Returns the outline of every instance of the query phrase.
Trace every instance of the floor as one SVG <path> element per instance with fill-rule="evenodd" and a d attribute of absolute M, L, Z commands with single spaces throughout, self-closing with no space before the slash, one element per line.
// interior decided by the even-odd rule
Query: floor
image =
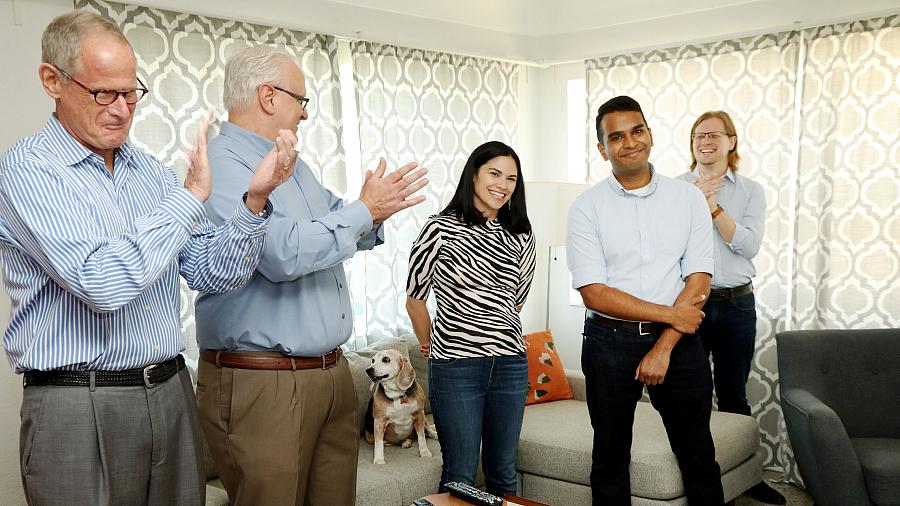
<path fill-rule="evenodd" d="M 810 496 L 802 489 L 791 484 L 782 482 L 783 476 L 780 472 L 772 471 L 764 471 L 764 480 L 771 486 L 777 490 L 786 497 L 788 506 L 812 506 L 813 502 Z M 744 496 L 740 496 L 734 502 L 734 506 L 763 506 L 766 504 Z"/>

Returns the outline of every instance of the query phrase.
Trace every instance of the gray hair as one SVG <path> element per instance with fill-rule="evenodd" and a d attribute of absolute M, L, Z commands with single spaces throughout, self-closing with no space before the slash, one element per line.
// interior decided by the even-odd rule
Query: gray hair
<path fill-rule="evenodd" d="M 230 57 L 225 66 L 223 102 L 228 111 L 241 111 L 250 105 L 259 86 L 264 83 L 281 84 L 281 62 L 294 62 L 290 55 L 269 45 L 257 45 L 237 51 Z"/>
<path fill-rule="evenodd" d="M 42 62 L 53 65 L 71 74 L 79 73 L 83 70 L 80 56 L 82 43 L 87 35 L 98 32 L 109 34 L 117 37 L 130 48 L 130 44 L 118 26 L 109 20 L 94 13 L 83 11 L 73 11 L 56 17 L 47 25 L 42 37 Z"/>

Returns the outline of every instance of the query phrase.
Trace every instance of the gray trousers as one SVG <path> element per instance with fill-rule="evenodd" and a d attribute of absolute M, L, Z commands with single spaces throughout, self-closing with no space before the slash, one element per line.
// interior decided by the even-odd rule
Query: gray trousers
<path fill-rule="evenodd" d="M 31 506 L 56 505 L 201 505 L 205 503 L 205 475 L 203 471 L 200 435 L 195 399 L 188 371 L 184 368 L 172 378 L 151 388 L 140 386 L 116 387 L 97 387 L 93 392 L 87 387 L 31 386 L 24 389 L 21 417 L 20 451 L 22 479 L 26 498 Z"/>

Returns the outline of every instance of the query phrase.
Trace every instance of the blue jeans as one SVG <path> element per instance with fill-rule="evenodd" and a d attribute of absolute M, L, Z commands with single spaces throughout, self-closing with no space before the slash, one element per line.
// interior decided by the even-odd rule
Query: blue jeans
<path fill-rule="evenodd" d="M 746 385 L 751 369 L 755 348 L 756 324 L 755 298 L 753 292 L 745 295 L 728 300 L 709 301 L 702 309 L 706 315 L 697 333 L 707 354 L 711 354 L 714 367 L 713 376 L 719 411 L 751 415 L 751 409 L 746 396 Z"/>
<path fill-rule="evenodd" d="M 524 353 L 520 355 L 450 359 L 429 359 L 429 396 L 443 456 L 440 492 L 446 492 L 445 484 L 449 482 L 462 482 L 474 486 L 479 457 L 480 446 L 487 491 L 495 495 L 514 494 L 517 488 L 516 462 L 518 445 L 528 385 L 528 371 L 527 362 Z"/>
<path fill-rule="evenodd" d="M 630 506 L 630 463 L 634 415 L 637 403 L 641 397 L 644 385 L 634 379 L 639 362 L 655 344 L 658 334 L 644 334 L 606 327 L 588 318 L 585 322 L 582 355 L 582 368 L 585 375 L 587 403 L 593 429 L 592 465 L 590 478 L 594 505 L 611 506 Z M 716 461 L 710 427 L 712 384 L 708 361 L 698 339 L 692 335 L 684 335 L 672 351 L 669 366 L 662 384 L 647 387 L 652 405 L 661 415 L 670 444 L 682 474 L 688 502 L 691 506 L 720 506 L 724 503 L 719 466 Z"/>

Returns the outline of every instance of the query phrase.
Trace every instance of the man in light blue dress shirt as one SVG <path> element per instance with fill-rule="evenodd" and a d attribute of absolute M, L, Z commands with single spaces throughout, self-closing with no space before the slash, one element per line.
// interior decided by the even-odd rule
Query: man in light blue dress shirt
<path fill-rule="evenodd" d="M 220 293 L 241 286 L 254 272 L 263 244 L 269 193 L 290 176 L 280 168 L 295 161 L 296 152 L 270 150 L 237 194 L 226 222 L 216 229 L 207 219 L 202 204 L 212 191 L 204 141 L 210 119 L 203 121 L 184 185 L 158 159 L 126 143 L 137 103 L 148 91 L 136 75 L 136 62 L 131 46 L 116 24 L 89 12 L 70 12 L 51 21 L 43 34 L 39 77 L 46 93 L 55 101 L 55 111 L 41 131 L 16 143 L 0 160 L 0 247 L 6 288 L 12 301 L 12 317 L 3 342 L 10 364 L 24 377 L 20 440 L 22 480 L 27 501 L 32 505 L 170 505 L 201 505 L 206 501 L 200 433 L 193 390 L 180 353 L 184 349 L 179 324 L 179 274 L 194 289 Z M 287 130 L 281 134 L 290 145 L 295 135 Z"/>
<path fill-rule="evenodd" d="M 576 287 L 589 311 L 585 321 L 582 357 L 588 407 L 594 432 L 591 478 L 593 504 L 622 506 L 631 505 L 629 468 L 634 411 L 646 384 L 653 406 L 659 411 L 682 474 L 689 505 L 722 505 L 723 493 L 710 430 L 712 384 L 709 366 L 699 340 L 693 335 L 703 318 L 702 306 L 708 293 L 713 266 L 712 224 L 701 192 L 689 184 L 659 175 L 648 161 L 653 139 L 639 104 L 629 97 L 620 95 L 599 106 L 597 120 L 598 150 L 613 166 L 611 175 L 579 196 L 570 208 L 567 233 L 567 260 Z"/>
<path fill-rule="evenodd" d="M 697 333 L 707 354 L 711 354 L 714 366 L 713 375 L 719 411 L 751 415 L 751 409 L 746 396 L 746 384 L 750 374 L 755 347 L 756 329 L 755 299 L 751 279 L 756 274 L 752 260 L 760 250 L 764 231 L 766 201 L 762 186 L 738 173 L 738 138 L 733 121 L 725 111 L 709 111 L 699 116 L 691 128 L 692 170 L 677 178 L 696 185 L 704 194 L 715 227 L 714 272 L 709 300 L 704 309 L 706 316 Z M 743 493 L 762 502 L 773 504 L 786 504 L 786 498 L 763 482 Z"/>
<path fill-rule="evenodd" d="M 340 347 L 351 336 L 353 315 L 342 262 L 361 250 L 370 249 L 384 241 L 382 223 L 396 212 L 421 202 L 425 197 L 410 197 L 428 182 L 413 162 L 386 176 L 384 159 L 377 170 L 366 175 L 359 200 L 346 205 L 318 182 L 307 165 L 298 159 L 294 178 L 271 195 L 275 210 L 266 233 L 266 241 L 257 271 L 245 287 L 227 294 L 202 293 L 196 303 L 198 343 L 201 349 L 198 390 L 201 424 L 232 505 L 256 504 L 289 505 L 297 504 L 352 505 L 355 501 L 358 434 L 356 422 L 356 395 L 346 359 L 341 357 Z M 253 165 L 272 147 L 275 132 L 281 128 L 294 129 L 307 118 L 305 77 L 290 56 L 269 46 L 256 46 L 236 52 L 226 64 L 224 101 L 230 117 L 210 144 L 210 161 L 217 171 L 207 209 L 213 222 L 224 220 L 236 200 L 233 192 L 247 183 Z"/>

